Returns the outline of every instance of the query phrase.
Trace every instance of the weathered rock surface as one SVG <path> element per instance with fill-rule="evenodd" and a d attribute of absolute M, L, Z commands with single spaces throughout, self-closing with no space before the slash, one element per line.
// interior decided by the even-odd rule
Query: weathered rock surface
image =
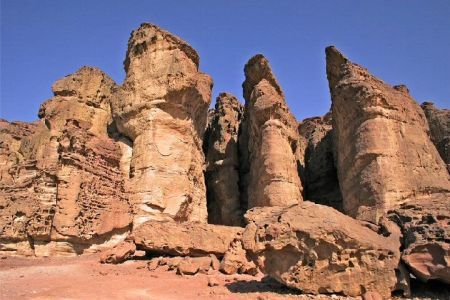
<path fill-rule="evenodd" d="M 212 79 L 207 75 L 199 72 L 199 57 L 195 50 L 183 40 L 154 25 L 144 23 L 130 36 L 125 63 L 126 78 L 113 104 L 113 112 L 118 130 L 133 142 L 133 147 L 130 170 L 130 199 L 134 207 L 134 218 L 133 225 L 137 226 L 149 220 L 207 221 L 206 192 L 203 173 L 204 167 L 204 155 L 202 149 L 202 141 L 206 123 L 207 112 L 211 99 Z"/>
<path fill-rule="evenodd" d="M 208 224 L 195 222 L 187 222 L 179 223 L 171 221 L 148 221 L 133 230 L 131 237 L 139 249 L 148 251 L 152 253 L 180 256 L 205 256 L 211 254 L 222 257 L 228 249 L 232 241 L 237 238 L 242 234 L 243 228 Z"/>
<path fill-rule="evenodd" d="M 246 217 L 249 223 L 243 235 L 243 245 L 248 254 L 253 257 L 263 272 L 290 287 L 298 289 L 306 293 L 340 293 L 350 296 L 357 296 L 369 291 L 378 292 L 385 298 L 390 297 L 392 291 L 395 287 L 397 281 L 395 271 L 400 260 L 399 243 L 379 235 L 364 226 L 359 221 L 340 213 L 332 208 L 307 201 L 288 208 L 277 207 L 267 208 L 255 208 L 246 213 Z"/>
<path fill-rule="evenodd" d="M 429 198 L 413 201 L 403 204 L 398 208 L 390 212 L 390 218 L 394 221 L 401 227 L 403 234 L 403 244 L 404 250 L 402 254 L 402 259 L 410 269 L 414 275 L 424 281 L 432 279 L 436 279 L 444 282 L 450 285 L 450 193 L 439 195 L 433 195 Z"/>
<path fill-rule="evenodd" d="M 136 247 L 134 243 L 128 241 L 124 241 L 117 245 L 111 249 L 108 249 L 103 252 L 100 257 L 100 262 L 103 263 L 115 264 L 124 262 L 134 254 L 136 250 Z"/>
<path fill-rule="evenodd" d="M 450 109 L 438 109 L 433 103 L 429 102 L 424 102 L 421 106 L 424 112 L 427 119 L 430 131 L 430 136 L 438 151 L 444 161 L 447 164 L 447 168 L 450 173 Z"/>
<path fill-rule="evenodd" d="M 304 166 L 302 181 L 304 188 L 304 198 L 319 204 L 327 205 L 342 211 L 342 197 L 337 176 L 337 171 L 334 162 L 332 134 L 331 113 L 329 113 L 324 116 L 305 119 L 298 126 L 300 136 L 304 139 L 306 144 L 303 156 Z"/>
<path fill-rule="evenodd" d="M 450 177 L 445 165 L 428 136 L 428 125 L 422 110 L 409 94 L 405 87 L 394 88 L 373 76 L 365 69 L 349 61 L 335 47 L 328 47 L 326 51 L 327 63 L 327 75 L 332 98 L 333 136 L 333 144 L 336 149 L 338 176 L 343 199 L 343 207 L 345 212 L 354 217 L 375 222 L 388 210 L 408 201 L 422 197 L 427 197 L 431 194 L 450 191 Z"/>
<path fill-rule="evenodd" d="M 258 269 L 254 263 L 249 258 L 248 260 L 246 252 L 242 246 L 242 242 L 240 239 L 236 239 L 231 243 L 229 248 L 225 254 L 220 264 L 219 270 L 223 273 L 230 275 L 235 274 L 244 274 L 255 275 L 258 273 Z"/>
<path fill-rule="evenodd" d="M 207 167 L 205 176 L 206 180 L 208 204 L 208 223 L 236 226 L 241 226 L 243 221 L 239 190 L 239 167 L 238 144 L 238 134 L 241 120 L 243 116 L 243 107 L 233 95 L 226 93 L 221 93 L 217 98 L 215 107 L 205 135 L 206 149 L 206 157 Z"/>
<path fill-rule="evenodd" d="M 299 137 L 297 129 L 297 122 L 287 106 L 284 98 L 284 94 L 274 75 L 266 58 L 259 54 L 249 60 L 244 69 L 246 79 L 243 84 L 243 90 L 245 101 L 245 119 L 242 140 L 248 140 L 247 148 L 248 154 L 242 154 L 248 157 L 248 174 L 244 174 L 242 179 L 245 184 L 248 208 L 259 206 L 286 206 L 302 202 L 302 185 L 298 174 L 296 154 Z"/>
<path fill-rule="evenodd" d="M 124 187 L 125 181 L 120 168 L 122 153 L 120 142 L 111 139 L 107 133 L 107 126 L 111 122 L 110 101 L 115 83 L 100 70 L 89 67 L 83 67 L 75 73 L 57 81 L 53 86 L 54 97 L 42 105 L 39 112 L 41 121 L 28 126 L 26 131 L 13 124 L 9 125 L 23 133 L 20 142 L 14 129 L 5 129 L 2 141 L 8 141 L 8 135 L 17 141 L 13 145 L 4 148 L 5 155 L 16 160 L 12 163 L 2 166 L 2 179 L 0 189 L 0 201 L 3 208 L 0 222 L 1 250 L 20 253 L 25 251 L 39 256 L 66 254 L 77 254 L 97 248 L 102 244 L 110 246 L 124 238 L 130 223 L 130 208 L 126 199 Z"/>

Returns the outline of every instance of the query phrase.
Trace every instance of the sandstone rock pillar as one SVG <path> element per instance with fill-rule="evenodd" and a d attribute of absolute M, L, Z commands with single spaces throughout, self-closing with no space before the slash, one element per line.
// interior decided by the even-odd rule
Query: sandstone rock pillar
<path fill-rule="evenodd" d="M 242 215 L 238 182 L 239 181 L 238 133 L 243 114 L 243 107 L 233 95 L 226 93 L 221 93 L 217 98 L 215 108 L 212 114 L 212 119 L 208 127 L 207 134 L 207 147 L 206 158 L 207 162 L 206 179 L 208 194 L 208 218 L 210 223 L 226 225 L 238 226 L 242 225 Z"/>
<path fill-rule="evenodd" d="M 208 75 L 199 72 L 199 57 L 195 50 L 183 40 L 154 25 L 145 23 L 131 34 L 125 61 L 126 78 L 113 105 L 113 111 L 118 130 L 133 141 L 133 148 L 130 171 L 130 199 L 134 207 L 134 227 L 148 220 L 157 220 L 170 219 L 180 221 L 196 221 L 207 222 L 206 193 L 203 173 L 204 163 L 204 155 L 202 151 L 202 141 L 211 94 L 212 80 Z"/>
<path fill-rule="evenodd" d="M 445 165 L 428 136 L 428 126 L 423 111 L 410 95 L 405 87 L 395 88 L 373 76 L 364 68 L 349 61 L 335 47 L 328 47 L 326 51 L 327 73 L 332 100 L 333 133 L 339 181 L 343 198 L 344 211 L 354 217 L 375 222 L 388 210 L 410 200 L 427 197 L 431 194 L 445 192 L 450 189 L 450 179 Z"/>
<path fill-rule="evenodd" d="M 243 84 L 243 90 L 245 101 L 245 133 L 248 138 L 248 156 L 249 168 L 247 192 L 248 196 L 248 208 L 260 206 L 286 206 L 302 202 L 302 185 L 299 177 L 295 155 L 299 138 L 296 119 L 292 114 L 286 104 L 283 91 L 277 81 L 266 58 L 260 54 L 251 58 L 245 66 L 244 70 L 246 79 Z"/>

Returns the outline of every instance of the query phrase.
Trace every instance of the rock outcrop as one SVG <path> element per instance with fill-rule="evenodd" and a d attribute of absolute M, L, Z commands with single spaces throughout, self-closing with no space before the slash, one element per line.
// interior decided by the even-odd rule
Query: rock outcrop
<path fill-rule="evenodd" d="M 430 136 L 438 151 L 444 161 L 447 165 L 447 168 L 450 173 L 450 109 L 438 109 L 433 103 L 429 102 L 424 102 L 421 106 L 423 110 L 428 121 L 430 132 Z"/>
<path fill-rule="evenodd" d="M 207 166 L 205 175 L 206 179 L 208 206 L 208 223 L 236 226 L 241 226 L 243 221 L 243 216 L 240 199 L 239 188 L 239 173 L 238 136 L 240 124 L 243 114 L 243 107 L 233 95 L 226 93 L 221 93 L 217 98 L 215 108 L 212 114 L 205 137 L 206 157 Z"/>
<path fill-rule="evenodd" d="M 402 259 L 416 277 L 424 281 L 434 279 L 450 284 L 450 193 L 445 194 L 435 194 L 430 198 L 413 201 L 403 204 L 398 208 L 389 213 L 390 218 L 399 225 L 403 233 L 403 248 Z"/>
<path fill-rule="evenodd" d="M 28 252 L 39 256 L 54 255 L 79 254 L 103 244 L 110 246 L 123 239 L 128 231 L 131 220 L 130 209 L 124 188 L 125 182 L 121 169 L 122 149 L 119 142 L 109 137 L 107 131 L 108 125 L 111 121 L 110 100 L 116 84 L 105 74 L 96 68 L 84 67 L 75 73 L 57 81 L 53 86 L 54 97 L 42 105 L 39 112 L 40 122 L 34 123 L 26 132 L 13 124 L 9 125 L 23 132 L 20 142 L 16 142 L 9 150 L 20 145 L 18 149 L 9 155 L 16 156 L 14 163 L 3 169 L 2 174 L 7 173 L 11 176 L 2 181 L 0 189 L 0 199 L 3 208 L 0 228 L 3 251 Z M 10 130 L 9 135 L 14 138 L 14 130 Z"/>
<path fill-rule="evenodd" d="M 297 150 L 297 145 L 299 138 L 296 119 L 292 114 L 286 104 L 283 91 L 277 81 L 266 58 L 259 54 L 249 60 L 244 69 L 246 79 L 243 84 L 243 90 L 245 101 L 245 119 L 242 140 L 247 140 L 243 147 L 247 146 L 243 154 L 248 160 L 248 174 L 243 175 L 245 194 L 248 198 L 246 202 L 249 208 L 260 206 L 287 206 L 298 203 L 303 200 L 302 195 L 302 185 L 298 174 L 296 154 Z"/>
<path fill-rule="evenodd" d="M 156 254 L 160 254 L 180 256 L 203 256 L 213 254 L 218 257 L 222 257 L 228 249 L 232 241 L 240 238 L 244 228 L 227 226 L 207 224 L 196 222 L 187 222 L 179 223 L 171 221 L 148 221 L 134 229 L 130 239 L 134 241 L 138 249 L 147 251 Z"/>
<path fill-rule="evenodd" d="M 255 208 L 246 213 L 246 217 L 249 223 L 243 234 L 243 245 L 248 254 L 255 260 L 262 271 L 289 287 L 298 289 L 305 293 L 339 293 L 350 296 L 357 296 L 369 292 L 379 292 L 385 300 L 390 297 L 391 293 L 395 288 L 397 281 L 395 270 L 400 260 L 399 242 L 382 236 L 365 227 L 361 222 L 338 212 L 332 208 L 306 201 L 288 208 L 276 207 Z"/>
<path fill-rule="evenodd" d="M 342 194 L 344 211 L 354 217 L 375 222 L 388 210 L 408 201 L 421 198 L 428 198 L 430 194 L 450 191 L 450 177 L 445 165 L 428 136 L 428 125 L 422 110 L 409 94 L 405 87 L 394 88 L 373 76 L 365 69 L 349 61 L 335 47 L 328 47 L 326 51 L 327 67 L 327 75 L 332 98 L 333 142 L 335 148 L 339 181 Z"/>
<path fill-rule="evenodd" d="M 204 155 L 202 149 L 202 141 L 206 123 L 207 113 L 211 98 L 212 79 L 207 75 L 199 72 L 199 57 L 195 50 L 183 40 L 156 26 L 145 23 L 132 33 L 129 41 L 125 63 L 126 78 L 113 103 L 113 114 L 118 130 L 133 142 L 133 146 L 129 176 L 130 180 L 130 199 L 134 208 L 134 227 L 149 220 L 207 221 L 206 192 L 203 173 L 204 167 Z"/>
<path fill-rule="evenodd" d="M 299 133 L 305 144 L 303 156 L 304 165 L 302 177 L 302 181 L 304 188 L 304 198 L 319 204 L 327 205 L 342 211 L 342 197 L 337 176 L 337 172 L 334 161 L 332 134 L 331 114 L 329 113 L 324 116 L 305 119 L 298 125 Z"/>

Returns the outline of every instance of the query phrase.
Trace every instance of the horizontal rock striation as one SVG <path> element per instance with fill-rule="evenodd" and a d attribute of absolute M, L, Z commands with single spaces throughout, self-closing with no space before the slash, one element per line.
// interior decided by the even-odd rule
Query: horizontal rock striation
<path fill-rule="evenodd" d="M 3 180 L 0 189 L 0 198 L 3 208 L 0 230 L 2 243 L 1 251 L 32 254 L 40 256 L 79 254 L 96 248 L 100 245 L 108 246 L 124 238 L 131 222 L 130 210 L 125 191 L 125 181 L 120 168 L 122 153 L 122 149 L 118 142 L 108 136 L 107 127 L 111 121 L 110 100 L 115 83 L 101 71 L 95 68 L 83 67 L 75 73 L 56 82 L 53 86 L 54 97 L 42 105 L 39 112 L 40 121 L 27 126 L 28 130 L 16 128 L 22 133 L 20 142 L 16 142 L 16 151 L 7 153 L 18 156 L 14 163 L 8 166 L 2 172 L 10 173 L 10 178 Z M 5 128 L 5 135 L 16 136 L 15 130 L 7 129 L 18 125 L 11 124 Z"/>

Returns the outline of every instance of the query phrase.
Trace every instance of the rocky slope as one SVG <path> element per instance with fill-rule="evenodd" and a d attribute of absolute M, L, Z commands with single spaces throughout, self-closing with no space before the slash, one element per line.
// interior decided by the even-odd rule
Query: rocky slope
<path fill-rule="evenodd" d="M 208 112 L 211 99 L 212 78 L 199 71 L 199 55 L 188 43 L 157 26 L 145 23 L 131 33 L 124 65 L 127 77 L 120 86 L 97 68 L 85 67 L 57 81 L 52 87 L 54 96 L 40 107 L 38 121 L 31 123 L 0 121 L 0 255 L 67 256 L 103 251 L 100 260 L 105 263 L 119 263 L 134 257 L 150 258 L 147 269 L 175 270 L 182 275 L 217 272 L 255 275 L 261 271 L 283 284 L 306 293 L 337 293 L 348 296 L 364 295 L 365 299 L 387 298 L 397 290 L 409 296 L 412 279 L 450 283 L 450 214 L 450 176 L 448 170 L 448 143 L 450 115 L 426 102 L 420 108 L 404 86 L 390 86 L 346 58 L 334 46 L 326 49 L 327 72 L 333 108 L 327 115 L 297 122 L 289 109 L 283 92 L 266 58 L 258 53 L 244 66 L 243 105 L 232 94 L 220 93 L 215 108 Z"/>

